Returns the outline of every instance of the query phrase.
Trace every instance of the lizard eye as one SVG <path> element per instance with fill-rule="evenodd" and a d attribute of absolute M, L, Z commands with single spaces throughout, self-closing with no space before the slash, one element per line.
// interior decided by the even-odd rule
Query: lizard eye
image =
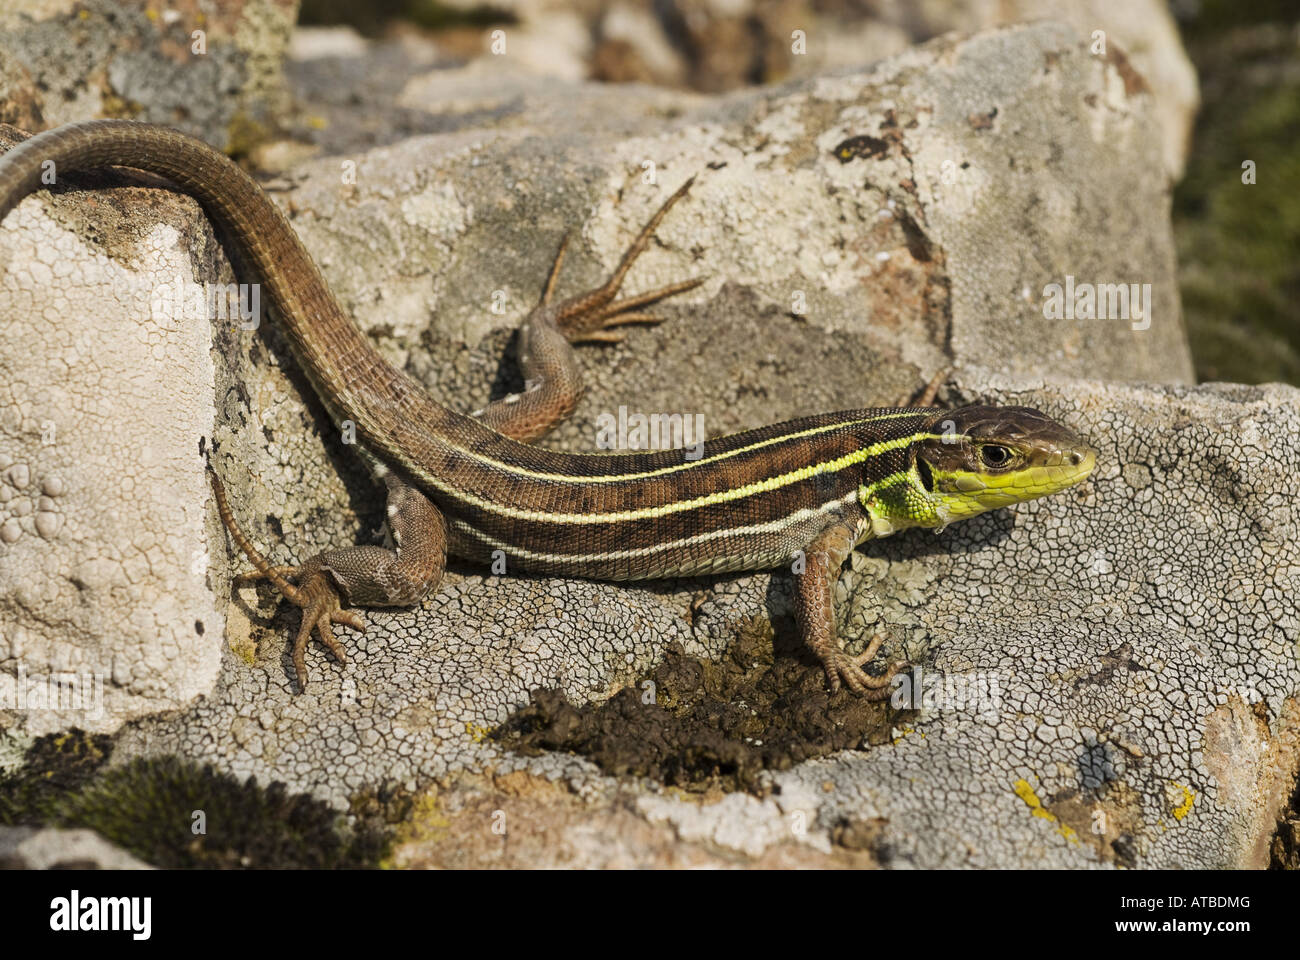
<path fill-rule="evenodd" d="M 992 444 L 980 446 L 980 459 L 986 466 L 997 467 L 1005 466 L 1012 458 L 1012 453 L 1010 449 L 1004 446 Z"/>

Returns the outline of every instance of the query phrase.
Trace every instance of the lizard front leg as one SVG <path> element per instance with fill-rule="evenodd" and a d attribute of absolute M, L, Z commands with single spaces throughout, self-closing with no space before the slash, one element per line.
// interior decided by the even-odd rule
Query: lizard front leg
<path fill-rule="evenodd" d="M 857 528 L 849 518 L 842 517 L 833 521 L 806 547 L 804 572 L 796 575 L 794 609 L 801 636 L 822 662 L 831 691 L 836 693 L 845 682 L 853 692 L 871 700 L 883 700 L 888 696 L 891 679 L 904 664 L 894 663 L 879 677 L 868 674 L 863 668 L 876 654 L 885 637 L 877 634 L 861 655 L 851 656 L 844 651 L 838 639 L 833 604 L 833 592 L 844 561 L 855 547 Z"/>

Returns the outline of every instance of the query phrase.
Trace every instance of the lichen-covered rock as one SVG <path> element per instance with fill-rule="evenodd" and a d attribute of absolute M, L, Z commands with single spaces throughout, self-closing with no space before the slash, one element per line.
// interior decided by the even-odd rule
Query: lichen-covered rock
<path fill-rule="evenodd" d="M 70 122 L 108 117 L 123 117 L 171 125 L 231 152 L 243 151 L 265 138 L 286 106 L 282 64 L 299 0 L 220 0 L 164 7 L 142 0 L 8 0 L 0 15 L 0 121 L 34 132 Z"/>
<path fill-rule="evenodd" d="M 0 631 L 0 708 L 13 710 L 33 735 L 75 725 L 101 733 L 115 729 L 125 717 L 183 705 L 210 687 L 218 665 L 222 614 L 207 584 L 206 485 L 198 456 L 198 438 L 210 434 L 213 425 L 211 327 L 203 315 L 154 320 L 150 302 L 162 284 L 199 273 L 211 275 L 216 246 L 194 203 L 163 191 L 123 188 L 97 194 L 93 203 L 66 194 L 21 205 L 0 226 L 0 599 L 3 627 Z M 104 239 L 87 245 L 86 235 Z"/>
<path fill-rule="evenodd" d="M 180 277 L 226 283 L 232 276 L 195 204 L 137 186 L 29 199 L 0 226 L 0 454 L 4 454 L 0 539 L 0 697 L 11 696 L 19 667 L 34 677 L 74 668 L 104 675 L 104 712 L 8 710 L 0 720 L 31 735 L 69 725 L 120 733 L 112 763 L 174 755 L 311 794 L 342 810 L 374 794 L 487 772 L 560 782 L 608 823 L 646 822 L 645 836 L 696 851 L 646 850 L 646 863 L 704 862 L 717 855 L 759 862 L 1212 865 L 1257 863 L 1294 775 L 1296 467 L 1295 390 L 1105 386 L 1106 379 L 1188 380 L 1190 370 L 1178 314 L 1159 149 L 1112 62 L 1091 56 L 1078 37 L 1050 23 L 940 41 L 874 68 L 716 100 L 446 72 L 442 88 L 460 91 L 461 126 L 346 158 L 323 158 L 294 170 L 278 193 L 341 300 L 386 353 L 461 410 L 518 386 L 502 361 L 517 321 L 534 302 L 561 234 L 575 227 L 562 292 L 597 283 L 668 189 L 699 175 L 629 279 L 630 293 L 705 272 L 706 284 L 659 309 L 666 323 L 584 356 L 591 391 L 581 411 L 547 443 L 592 450 L 596 414 L 618 408 L 704 412 L 711 433 L 890 399 L 949 363 L 963 370 L 947 401 L 1027 402 L 1067 421 L 1102 450 L 1098 473 L 1075 493 L 870 547 L 841 587 L 847 636 L 882 622 L 900 653 L 934 675 L 997 678 L 998 704 L 990 713 L 925 704 L 886 744 L 823 753 L 764 779 L 766 796 L 736 793 L 706 807 L 606 773 L 580 755 L 513 755 L 488 735 L 541 686 L 590 703 L 647 675 L 673 641 L 689 656 L 716 662 L 743 631 L 786 616 L 780 575 L 634 585 L 494 577 L 457 565 L 420 609 L 368 611 L 368 634 L 348 637 L 347 668 L 312 649 L 308 692 L 295 696 L 285 641 L 298 618 L 250 590 L 226 603 L 233 562 L 204 494 L 200 442 L 220 444 L 238 517 L 281 562 L 379 533 L 383 503 L 341 447 L 277 333 L 218 325 L 218 363 L 209 360 L 207 322 L 150 314 L 150 295 Z M 1156 300 L 1151 324 L 1045 318 L 1042 291 L 1068 274 L 1083 282 L 1151 281 Z M 569 856 L 599 858 L 577 819 L 559 818 Z M 403 95 L 433 103 L 433 81 Z M 1093 377 L 1024 386 L 1040 375 Z M 409 862 L 442 862 L 412 847 Z M 53 476 L 59 493 L 31 491 Z"/>

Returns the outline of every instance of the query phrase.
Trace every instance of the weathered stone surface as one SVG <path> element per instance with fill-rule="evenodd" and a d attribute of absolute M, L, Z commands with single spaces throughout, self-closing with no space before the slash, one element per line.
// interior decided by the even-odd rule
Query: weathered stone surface
<path fill-rule="evenodd" d="M 1145 87 L 1154 102 L 1153 113 L 1159 123 L 1161 151 L 1167 172 L 1176 179 L 1183 172 L 1199 98 L 1197 74 L 1183 47 L 1176 23 L 1165 0 L 952 0 L 924 0 L 920 3 L 890 3 L 885 6 L 872 26 L 901 28 L 914 43 L 951 29 L 968 34 L 1000 25 L 1039 20 L 1054 20 L 1068 24 L 1093 43 L 1102 43 L 1123 73 L 1126 86 Z"/>
<path fill-rule="evenodd" d="M 23 204 L 0 225 L 0 669 L 0 708 L 20 708 L 27 730 L 38 735 L 72 725 L 98 732 L 113 731 L 125 717 L 181 706 L 210 687 L 218 665 L 222 614 L 207 584 L 206 488 L 197 442 L 212 431 L 214 372 L 210 351 L 212 332 L 206 316 L 153 319 L 150 301 L 162 284 L 212 271 L 217 247 L 193 202 L 162 191 L 121 188 L 93 195 L 66 194 Z M 51 684 L 62 673 L 76 679 L 54 691 L 67 709 L 47 709 Z"/>
<path fill-rule="evenodd" d="M 66 830 L 51 828 L 13 827 L 0 826 L 0 869 L 105 869 L 110 870 L 151 869 L 148 865 L 105 840 L 93 831 L 85 829 Z"/>
<path fill-rule="evenodd" d="M 537 74 L 662 84 L 715 93 L 754 83 L 770 83 L 842 69 L 856 70 L 947 32 L 974 33 L 994 27 L 1038 20 L 1060 20 L 1102 47 L 1125 71 L 1127 83 L 1145 86 L 1153 100 L 1165 169 L 1176 178 L 1183 171 L 1198 100 L 1197 79 L 1165 0 L 907 0 L 866 4 L 831 0 L 681 0 L 668 5 L 649 0 L 600 0 L 576 8 L 569 0 L 502 0 L 498 8 L 509 10 L 520 22 L 504 29 L 508 57 Z"/>
<path fill-rule="evenodd" d="M 747 863 L 843 858 L 846 835 L 865 861 L 920 864 L 1254 864 L 1294 776 L 1297 490 L 1296 392 L 1279 388 L 1113 387 L 1105 379 L 1187 380 L 1157 148 L 1143 132 L 1143 101 L 1060 27 L 1041 25 L 939 42 L 863 73 L 817 78 L 784 90 L 707 101 L 660 92 L 556 89 L 482 77 L 463 129 L 402 142 L 356 157 L 356 183 L 340 183 L 338 157 L 295 169 L 281 199 L 345 305 L 389 355 L 462 410 L 513 388 L 514 368 L 500 364 L 516 322 L 534 301 L 562 231 L 577 228 L 561 289 L 595 284 L 669 189 L 700 174 L 630 278 L 630 293 L 703 272 L 709 282 L 659 309 L 667 322 L 584 356 L 592 390 L 580 413 L 548 442 L 591 450 L 599 411 L 702 411 L 713 433 L 822 410 L 887 401 L 949 362 L 964 369 L 950 399 L 1033 403 L 1071 423 L 1103 450 L 1098 474 L 1075 494 L 873 546 L 857 560 L 844 617 L 853 637 L 878 617 L 894 636 L 892 648 L 938 674 L 997 674 L 1003 703 L 990 718 L 932 709 L 891 745 L 838 754 L 774 775 L 769 796 L 730 795 L 713 808 L 610 779 L 581 757 L 516 758 L 483 737 L 538 686 L 558 686 L 577 702 L 601 698 L 645 673 L 674 639 L 696 656 L 718 658 L 745 621 L 782 615 L 781 576 L 631 586 L 487 576 L 457 567 L 419 610 L 368 611 L 369 633 L 351 638 L 346 669 L 313 648 L 309 692 L 294 697 L 284 637 L 297 616 L 225 601 L 232 564 L 205 500 L 198 438 L 216 439 L 241 520 L 282 561 L 376 534 L 383 504 L 335 438 L 278 338 L 221 327 L 218 364 L 208 360 L 204 322 L 149 320 L 149 293 L 182 276 L 229 281 L 195 205 L 136 187 L 29 199 L 0 227 L 0 355 L 8 497 L 55 475 L 67 491 L 3 516 L 18 534 L 0 545 L 1 695 L 21 664 L 32 674 L 73 667 L 106 672 L 104 717 L 8 712 L 4 721 L 37 733 L 69 724 L 122 732 L 113 761 L 168 752 L 315 794 L 338 806 L 385 783 L 419 791 L 436 779 L 491 771 L 558 782 L 612 823 L 635 814 L 653 836 Z M 1067 273 L 1096 282 L 1151 278 L 1158 308 L 1148 331 L 1119 321 L 1044 321 L 1038 292 Z M 64 517 L 48 541 L 30 515 L 39 509 Z M 1023 386 L 1040 372 L 1095 378 Z M 844 163 L 835 150 L 854 136 L 868 140 Z M 695 862 L 658 847 L 646 862 Z M 600 859 L 570 836 L 575 863 Z M 619 111 L 603 132 L 592 105 Z M 61 441 L 40 443 L 46 420 Z"/>
<path fill-rule="evenodd" d="M 298 9 L 298 0 L 221 0 L 164 7 L 141 0 L 7 0 L 0 16 L 0 120 L 32 132 L 75 121 L 119 116 L 171 125 L 225 150 L 244 151 L 267 135 L 286 105 L 281 62 Z"/>

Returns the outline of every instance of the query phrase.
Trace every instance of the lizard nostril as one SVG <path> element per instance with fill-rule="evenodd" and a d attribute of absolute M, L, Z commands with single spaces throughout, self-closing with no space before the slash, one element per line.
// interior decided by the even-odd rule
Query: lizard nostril
<path fill-rule="evenodd" d="M 1070 454 L 1070 460 L 1071 464 L 1077 466 L 1083 461 L 1083 455 L 1076 451 Z"/>

